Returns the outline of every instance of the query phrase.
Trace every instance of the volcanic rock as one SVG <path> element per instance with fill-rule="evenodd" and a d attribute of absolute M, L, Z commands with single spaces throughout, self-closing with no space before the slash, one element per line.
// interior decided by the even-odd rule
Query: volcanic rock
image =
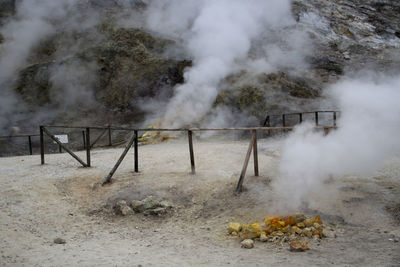
<path fill-rule="evenodd" d="M 293 226 L 292 229 L 296 234 L 301 235 L 303 231 L 298 227 L 297 226 Z"/>
<path fill-rule="evenodd" d="M 228 233 L 231 234 L 234 232 L 239 233 L 241 229 L 241 227 L 240 223 L 230 222 L 228 228 Z"/>
<path fill-rule="evenodd" d="M 336 238 L 336 234 L 334 230 L 329 228 L 325 229 L 324 229 L 322 233 L 323 237 L 330 238 Z"/>
<path fill-rule="evenodd" d="M 306 228 L 303 230 L 303 234 L 309 238 L 312 238 L 313 233 L 311 229 L 310 228 Z"/>
<path fill-rule="evenodd" d="M 306 227 L 310 227 L 313 226 L 314 220 L 310 218 L 309 218 L 305 220 L 304 223 Z"/>
<path fill-rule="evenodd" d="M 165 201 L 160 201 L 153 196 L 149 196 L 142 200 L 133 200 L 130 204 L 130 205 L 134 211 L 139 213 L 143 213 L 146 215 L 158 215 L 165 214 L 168 210 L 172 208 L 171 204 Z"/>
<path fill-rule="evenodd" d="M 265 233 L 262 233 L 260 236 L 260 241 L 263 242 L 267 242 L 269 238 L 267 237 Z"/>
<path fill-rule="evenodd" d="M 59 238 L 56 238 L 52 241 L 56 244 L 66 244 L 66 240 L 58 237 Z"/>
<path fill-rule="evenodd" d="M 241 242 L 241 246 L 242 248 L 246 248 L 249 249 L 254 248 L 254 241 L 251 239 L 246 239 Z"/>
<path fill-rule="evenodd" d="M 125 200 L 119 200 L 114 207 L 115 213 L 118 215 L 126 216 L 132 213 L 132 209 L 128 206 Z"/>
<path fill-rule="evenodd" d="M 307 250 L 309 250 L 308 245 L 308 243 L 304 241 L 302 241 L 295 239 L 297 240 L 294 240 L 289 243 L 290 247 L 290 251 L 295 252 L 303 252 Z"/>

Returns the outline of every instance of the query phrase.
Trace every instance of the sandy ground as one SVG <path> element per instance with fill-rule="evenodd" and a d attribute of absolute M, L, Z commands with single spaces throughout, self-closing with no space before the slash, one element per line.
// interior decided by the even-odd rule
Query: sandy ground
<path fill-rule="evenodd" d="M 287 243 L 282 245 L 257 242 L 255 248 L 250 250 L 240 248 L 240 240 L 226 235 L 227 221 L 237 221 L 243 223 L 261 219 L 276 212 L 270 181 L 277 178 L 277 166 L 280 155 L 281 140 L 268 139 L 259 141 L 260 177 L 253 177 L 251 161 L 245 183 L 245 190 L 239 197 L 233 194 L 247 148 L 247 141 L 195 141 L 197 175 L 189 175 L 190 169 L 187 143 L 178 141 L 140 147 L 140 174 L 133 173 L 133 152 L 131 151 L 115 175 L 113 184 L 103 187 L 99 185 L 121 154 L 122 149 L 94 150 L 92 154 L 92 168 L 82 168 L 67 154 L 46 155 L 46 165 L 40 166 L 40 156 L 0 158 L 0 266 L 226 266 L 327 266 L 400 266 L 400 243 L 395 241 L 400 239 L 400 159 L 394 159 L 374 177 L 366 178 L 348 176 L 328 182 L 327 186 L 335 189 L 333 194 L 322 196 L 318 206 L 304 208 L 298 211 L 311 216 L 320 215 L 325 222 L 335 226 L 337 238 L 327 238 L 310 244 L 311 250 L 301 253 L 289 252 Z M 141 199 L 149 194 L 172 202 L 177 208 L 170 215 L 153 217 L 135 214 L 124 217 L 114 215 L 109 207 L 119 199 Z M 55 237 L 66 239 L 66 244 L 53 244 Z M 77 153 L 84 158 L 84 152 Z"/>

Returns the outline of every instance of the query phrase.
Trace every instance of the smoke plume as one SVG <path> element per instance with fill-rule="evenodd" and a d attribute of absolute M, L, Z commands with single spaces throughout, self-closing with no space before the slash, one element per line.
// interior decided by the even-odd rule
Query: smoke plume
<path fill-rule="evenodd" d="M 336 178 L 348 174 L 362 175 L 367 177 L 374 174 L 384 164 L 386 160 L 400 152 L 400 143 L 398 139 L 398 134 L 400 130 L 400 106 L 397 101 L 400 97 L 400 79 L 396 77 L 386 77 L 382 75 L 370 74 L 369 76 L 353 79 L 345 79 L 334 85 L 329 91 L 341 111 L 341 116 L 338 122 L 338 129 L 325 136 L 320 132 L 315 131 L 312 125 L 307 124 L 299 126 L 286 140 L 283 149 L 280 167 L 280 175 L 273 183 L 274 190 L 282 197 L 286 198 L 288 205 L 294 209 L 305 202 L 309 204 L 314 195 L 325 191 L 323 183 L 330 178 Z"/>
<path fill-rule="evenodd" d="M 5 40 L 0 47 L 0 132 L 8 132 L 11 126 L 15 125 L 28 118 L 32 124 L 34 120 L 42 120 L 48 117 L 54 117 L 57 112 L 62 112 L 65 105 L 76 104 L 78 100 L 91 95 L 89 82 L 94 80 L 93 76 L 94 68 L 92 63 L 79 62 L 71 56 L 80 50 L 79 42 L 72 39 L 68 43 L 68 38 L 62 39 L 62 48 L 57 50 L 53 57 L 47 63 L 50 70 L 50 81 L 54 87 L 49 88 L 50 100 L 55 107 L 50 113 L 47 107 L 37 113 L 32 114 L 32 110 L 28 110 L 24 102 L 14 90 L 20 70 L 35 64 L 37 59 L 31 58 L 33 50 L 40 46 L 42 41 L 55 36 L 59 33 L 72 32 L 78 33 L 83 32 L 98 24 L 98 16 L 94 10 L 88 10 L 80 6 L 83 1 L 75 0 L 58 1 L 46 0 L 23 0 L 16 2 L 16 12 L 14 16 L 9 18 L 1 28 L 1 33 Z"/>
<path fill-rule="evenodd" d="M 295 22 L 291 15 L 290 6 L 290 1 L 274 0 L 269 1 L 257 0 L 244 1 L 236 0 L 228 0 L 212 1 L 208 0 L 192 1 L 178 1 L 174 0 L 164 1 L 152 1 L 148 11 L 148 19 L 147 24 L 150 29 L 157 32 L 162 32 L 169 37 L 182 40 L 185 50 L 193 60 L 193 66 L 184 73 L 185 83 L 176 87 L 174 95 L 163 112 L 164 116 L 163 125 L 177 127 L 196 122 L 206 114 L 211 108 L 219 91 L 219 85 L 224 78 L 240 69 L 249 62 L 249 52 L 252 46 L 252 41 L 264 35 L 266 31 L 273 29 L 277 31 L 286 27 L 293 26 Z M 276 62 L 276 57 L 271 60 Z"/>

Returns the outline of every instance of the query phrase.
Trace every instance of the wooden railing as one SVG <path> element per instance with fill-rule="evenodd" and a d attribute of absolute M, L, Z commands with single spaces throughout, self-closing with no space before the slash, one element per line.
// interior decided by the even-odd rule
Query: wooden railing
<path fill-rule="evenodd" d="M 262 126 L 267 127 L 273 126 L 272 119 L 272 118 L 276 118 L 282 122 L 280 126 L 284 127 L 287 126 L 287 118 L 290 116 L 297 116 L 298 118 L 298 123 L 302 123 L 304 120 L 304 115 L 311 114 L 313 114 L 314 120 L 316 126 L 321 126 L 319 120 L 320 122 L 320 114 L 332 113 L 332 121 L 331 125 L 324 125 L 327 126 L 336 126 L 337 117 L 340 113 L 340 111 L 313 111 L 309 112 L 286 113 L 278 115 L 267 115 Z"/>
<path fill-rule="evenodd" d="M 103 127 L 93 126 L 84 126 L 42 125 L 40 128 L 41 165 L 45 164 L 45 147 L 44 136 L 47 135 L 75 159 L 84 167 L 91 167 L 90 151 L 94 143 L 100 139 L 104 134 L 104 130 L 108 131 L 117 130 L 132 132 L 132 134 L 123 152 L 114 166 L 104 180 L 103 185 L 109 184 L 114 174 L 124 159 L 131 147 L 134 146 L 134 171 L 139 173 L 139 159 L 138 140 L 140 132 L 146 132 L 150 131 L 163 132 L 173 131 L 178 132 L 186 132 L 188 137 L 189 154 L 191 169 L 191 174 L 196 175 L 194 147 L 193 144 L 193 133 L 197 131 L 251 131 L 252 135 L 238 182 L 235 190 L 236 194 L 242 192 L 242 186 L 251 154 L 253 151 L 254 163 L 254 175 L 259 177 L 258 162 L 257 135 L 258 131 L 289 131 L 295 128 L 286 126 L 282 127 L 254 127 L 232 128 L 207 128 L 167 129 L 163 128 L 157 129 L 139 129 L 126 127 L 112 126 Z M 85 129 L 86 143 L 86 162 L 80 158 L 70 149 L 59 141 L 49 129 L 53 128 L 64 128 Z M 90 133 L 91 129 L 103 130 L 102 134 L 91 144 Z M 330 129 L 336 128 L 336 126 L 315 126 L 316 129 L 322 129 L 327 134 Z"/>
<path fill-rule="evenodd" d="M 4 139 L 19 138 L 27 138 L 28 143 L 29 153 L 31 155 L 33 155 L 32 142 L 32 137 L 36 137 L 40 135 L 38 134 L 22 134 L 20 135 L 16 135 L 4 136 L 0 136 L 0 139 Z"/>

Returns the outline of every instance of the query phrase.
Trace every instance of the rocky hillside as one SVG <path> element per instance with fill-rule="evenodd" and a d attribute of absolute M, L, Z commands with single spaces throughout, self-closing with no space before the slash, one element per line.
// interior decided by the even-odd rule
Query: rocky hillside
<path fill-rule="evenodd" d="M 192 58 L 182 51 L 180 55 L 177 40 L 166 39 L 159 34 L 146 30 L 139 22 L 137 27 L 118 24 L 118 18 L 126 10 L 128 2 L 131 9 L 139 14 L 147 8 L 146 3 L 140 1 L 82 1 L 80 10 L 90 10 L 90 15 L 96 14 L 97 20 L 87 27 L 69 27 L 68 21 L 59 22 L 52 33 L 48 34 L 32 47 L 26 59 L 12 76 L 2 81 L 2 90 L 9 90 L 21 108 L 13 107 L 12 115 L 6 117 L 7 112 L 1 112 L 8 120 L 2 122 L 2 134 L 10 133 L 11 127 L 18 126 L 24 131 L 33 130 L 40 123 L 107 124 L 141 124 L 152 111 L 151 103 L 166 102 L 174 93 L 174 85 L 184 82 L 183 72 L 192 65 Z M 302 32 L 311 43 L 312 49 L 304 52 L 303 65 L 291 70 L 286 67 L 271 72 L 255 73 L 245 67 L 241 71 L 226 78 L 221 85 L 221 91 L 215 100 L 214 107 L 225 107 L 249 117 L 249 123 L 257 123 L 263 119 L 265 114 L 299 110 L 304 111 L 319 107 L 324 88 L 341 77 L 365 69 L 372 69 L 387 72 L 398 72 L 400 60 L 400 5 L 399 1 L 300 0 L 292 2 L 292 14 Z M 5 51 L 10 34 L 5 32 L 10 21 L 21 19 L 17 9 L 22 1 L 2 0 L 0 12 L 0 51 Z M 255 54 L 258 48 L 256 42 L 251 49 Z M 279 33 L 275 33 L 279 44 Z M 167 51 L 174 51 L 173 56 Z"/>

